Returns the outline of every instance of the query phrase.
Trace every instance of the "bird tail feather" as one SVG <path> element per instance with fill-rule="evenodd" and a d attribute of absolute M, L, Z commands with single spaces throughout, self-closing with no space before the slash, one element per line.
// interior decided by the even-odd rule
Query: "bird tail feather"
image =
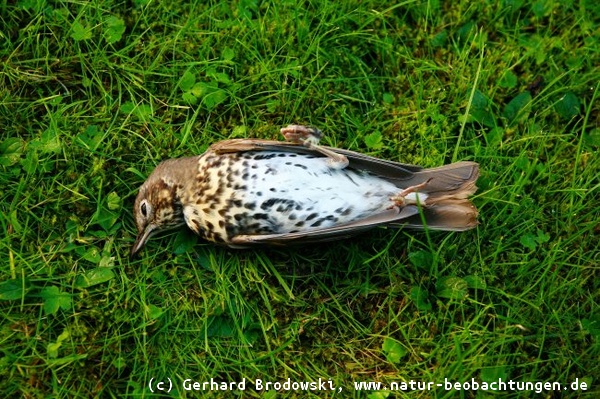
<path fill-rule="evenodd" d="M 420 191 L 428 195 L 426 200 L 422 207 L 422 213 L 403 220 L 399 225 L 414 228 L 424 228 L 425 224 L 429 228 L 438 230 L 461 231 L 473 228 L 478 224 L 477 220 L 478 212 L 475 206 L 467 198 L 477 191 L 476 181 L 479 175 L 479 165 L 474 162 L 459 162 L 439 167 L 427 169 L 415 172 L 409 180 L 403 179 L 401 183 L 403 187 L 426 183 Z"/>

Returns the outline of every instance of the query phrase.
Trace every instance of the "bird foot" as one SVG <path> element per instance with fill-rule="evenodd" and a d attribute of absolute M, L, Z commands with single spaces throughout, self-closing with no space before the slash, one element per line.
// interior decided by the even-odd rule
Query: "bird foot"
<path fill-rule="evenodd" d="M 280 130 L 281 133 L 287 141 L 294 143 L 301 144 L 310 149 L 320 153 L 328 158 L 327 163 L 333 169 L 343 169 L 348 166 L 349 162 L 346 156 L 337 153 L 318 144 L 322 136 L 322 132 L 318 129 L 301 125 L 288 125 L 288 126 Z"/>
<path fill-rule="evenodd" d="M 426 181 L 422 183 L 412 186 L 408 187 L 389 199 L 395 203 L 387 209 L 392 209 L 395 207 L 402 207 L 407 205 L 416 204 L 425 205 L 425 202 L 427 195 L 420 196 L 418 195 L 419 190 L 423 189 L 430 182 L 431 178 Z M 406 198 L 413 193 L 417 193 L 417 195 L 411 196 L 410 198 Z"/>
<path fill-rule="evenodd" d="M 281 133 L 287 141 L 294 143 L 302 144 L 308 146 L 307 143 L 314 145 L 318 144 L 322 136 L 322 132 L 317 128 L 300 125 L 288 125 L 287 127 L 280 129 Z"/>

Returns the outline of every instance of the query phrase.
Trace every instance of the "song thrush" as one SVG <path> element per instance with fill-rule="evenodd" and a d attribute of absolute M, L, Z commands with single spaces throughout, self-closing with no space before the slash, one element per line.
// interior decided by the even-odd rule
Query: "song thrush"
<path fill-rule="evenodd" d="M 381 225 L 456 231 L 471 229 L 477 225 L 477 210 L 467 197 L 475 192 L 479 164 L 472 162 L 461 162 L 430 169 L 383 160 L 350 151 L 317 145 L 321 131 L 310 127 L 291 125 L 281 130 L 287 142 L 251 139 L 237 139 L 222 141 L 213 145 L 202 155 L 165 161 L 159 164 L 140 189 L 135 201 L 134 212 L 138 235 L 130 254 L 136 254 L 153 233 L 185 225 L 205 239 L 233 247 L 245 247 L 258 244 L 279 245 L 325 241 L 346 237 Z"/>

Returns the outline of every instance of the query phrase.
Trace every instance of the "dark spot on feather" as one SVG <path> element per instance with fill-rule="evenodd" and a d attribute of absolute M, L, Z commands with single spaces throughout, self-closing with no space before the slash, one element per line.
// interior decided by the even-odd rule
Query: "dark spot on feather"
<path fill-rule="evenodd" d="M 318 215 L 318 213 L 313 213 L 309 215 L 306 219 L 306 221 L 312 220 L 313 219 L 317 217 Z"/>
<path fill-rule="evenodd" d="M 275 211 L 281 212 L 285 212 L 290 210 L 296 205 L 295 201 L 283 198 L 272 198 L 265 201 L 261 204 L 261 209 L 266 210 L 272 207 L 277 204 L 281 204 Z"/>
<path fill-rule="evenodd" d="M 258 154 L 254 155 L 254 159 L 256 160 L 260 160 L 271 159 L 278 155 L 275 154 L 273 153 L 269 154 Z"/>
<path fill-rule="evenodd" d="M 277 201 L 277 199 L 273 198 L 266 200 L 261 204 L 261 209 L 265 210 L 273 206 Z"/>
<path fill-rule="evenodd" d="M 232 217 L 237 221 L 241 221 L 247 217 L 247 213 L 241 213 L 240 214 L 236 214 Z"/>
<path fill-rule="evenodd" d="M 237 231 L 237 228 L 233 225 L 230 224 L 225 227 L 226 233 L 228 237 L 232 237 L 232 236 L 236 235 Z"/>
<path fill-rule="evenodd" d="M 337 217 L 336 219 L 333 215 L 328 215 L 328 216 L 318 219 L 317 221 L 312 224 L 311 223 L 311 227 L 316 227 L 320 226 L 323 222 L 328 221 L 337 221 Z"/>

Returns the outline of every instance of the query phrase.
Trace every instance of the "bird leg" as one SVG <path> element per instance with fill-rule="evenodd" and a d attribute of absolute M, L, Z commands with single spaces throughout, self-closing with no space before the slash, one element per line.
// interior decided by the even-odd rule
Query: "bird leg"
<path fill-rule="evenodd" d="M 328 158 L 327 162 L 330 167 L 334 169 L 343 169 L 348 166 L 349 162 L 346 156 L 337 153 L 318 144 L 322 136 L 322 132 L 316 128 L 299 125 L 288 125 L 287 127 L 280 129 L 281 133 L 285 138 L 289 142 L 301 144 L 310 149 L 320 153 Z"/>
<path fill-rule="evenodd" d="M 426 187 L 429 182 L 430 182 L 431 178 L 426 181 L 422 183 L 412 186 L 408 187 L 400 192 L 395 196 L 394 196 L 389 199 L 395 203 L 387 209 L 391 209 L 395 207 L 400 207 L 411 204 L 415 204 L 420 203 L 421 205 L 425 205 L 425 199 L 420 200 L 418 194 L 415 199 L 408 199 L 406 198 L 409 194 L 414 193 L 418 193 L 422 188 Z"/>
<path fill-rule="evenodd" d="M 305 144 L 307 141 L 316 146 L 320 140 L 322 136 L 322 132 L 318 129 L 313 127 L 309 127 L 301 125 L 288 125 L 287 127 L 279 129 L 281 133 L 287 141 L 295 143 L 300 143 Z"/>

